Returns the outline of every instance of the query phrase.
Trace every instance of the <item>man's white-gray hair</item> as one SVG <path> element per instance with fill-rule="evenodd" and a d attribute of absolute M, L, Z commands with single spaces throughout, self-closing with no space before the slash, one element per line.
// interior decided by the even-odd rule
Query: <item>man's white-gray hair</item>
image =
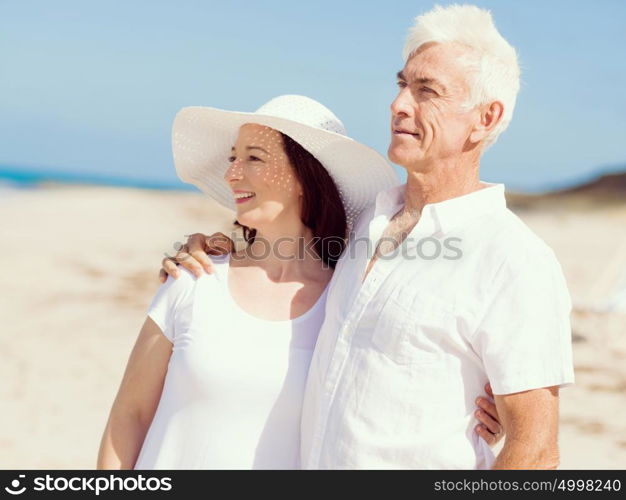
<path fill-rule="evenodd" d="M 485 148 L 494 143 L 499 135 L 506 129 L 512 117 L 520 84 L 520 72 L 516 51 L 502 36 L 496 28 L 490 12 L 472 5 L 452 5 L 447 7 L 436 6 L 430 11 L 417 17 L 414 25 L 410 30 L 403 49 L 403 57 L 405 62 L 423 45 L 430 42 L 441 43 L 458 43 L 470 48 L 467 63 L 470 67 L 472 76 L 468 82 L 470 89 L 469 108 L 497 100 L 503 103 L 504 109 L 501 121 L 484 141 Z"/>

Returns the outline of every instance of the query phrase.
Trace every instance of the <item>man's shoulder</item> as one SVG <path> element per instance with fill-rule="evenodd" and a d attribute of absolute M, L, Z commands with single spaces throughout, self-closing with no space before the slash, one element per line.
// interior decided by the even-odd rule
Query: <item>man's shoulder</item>
<path fill-rule="evenodd" d="M 553 256 L 553 252 L 549 245 L 535 232 L 516 214 L 507 207 L 501 215 L 501 223 L 503 230 L 510 240 L 510 244 L 517 246 L 522 246 L 528 252 L 534 252 Z"/>
<path fill-rule="evenodd" d="M 489 234 L 487 249 L 503 267 L 507 267 L 513 272 L 519 272 L 526 267 L 541 268 L 560 268 L 556 255 L 552 248 L 518 216 L 508 208 L 497 213 L 491 214 L 483 227 Z"/>

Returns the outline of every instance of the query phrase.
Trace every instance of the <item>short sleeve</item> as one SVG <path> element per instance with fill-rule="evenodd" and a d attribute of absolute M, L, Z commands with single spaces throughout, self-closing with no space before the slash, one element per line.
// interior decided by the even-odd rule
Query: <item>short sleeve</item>
<path fill-rule="evenodd" d="M 180 329 L 180 325 L 184 319 L 183 315 L 187 309 L 185 306 L 189 301 L 195 280 L 194 276 L 187 269 L 177 266 L 180 272 L 179 276 L 176 280 L 172 276 L 168 276 L 166 282 L 161 285 L 157 291 L 148 308 L 147 315 L 158 325 L 165 337 L 173 343 L 176 331 Z"/>
<path fill-rule="evenodd" d="M 535 254 L 523 264 L 504 273 L 495 289 L 493 297 L 472 340 L 473 347 L 481 357 L 489 380 L 495 394 L 507 394 L 545 387 L 571 385 L 574 381 L 570 323 L 571 301 L 560 265 L 551 250 Z"/>

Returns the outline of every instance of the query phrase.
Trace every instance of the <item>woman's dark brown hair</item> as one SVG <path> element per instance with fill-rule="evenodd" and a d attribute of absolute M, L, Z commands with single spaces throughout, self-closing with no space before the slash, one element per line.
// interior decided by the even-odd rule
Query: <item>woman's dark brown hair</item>
<path fill-rule="evenodd" d="M 337 188 L 329 173 L 315 157 L 287 135 L 281 133 L 285 152 L 303 191 L 301 219 L 304 225 L 311 229 L 314 239 L 313 247 L 317 255 L 329 267 L 334 268 L 339 257 L 345 248 L 347 227 L 345 210 Z M 246 241 L 251 244 L 254 240 L 257 230 L 244 226 L 235 220 L 235 224 L 243 228 Z"/>

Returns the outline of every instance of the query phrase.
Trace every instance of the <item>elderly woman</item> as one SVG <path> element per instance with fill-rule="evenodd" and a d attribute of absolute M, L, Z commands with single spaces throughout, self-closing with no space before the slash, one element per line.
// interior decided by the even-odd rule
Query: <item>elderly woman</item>
<path fill-rule="evenodd" d="M 174 158 L 180 178 L 192 183 L 223 204 L 236 208 L 237 223 L 243 227 L 247 243 L 245 250 L 213 259 L 215 273 L 198 276 L 179 266 L 177 279 L 169 277 L 155 295 L 129 360 L 103 436 L 98 459 L 98 468 L 172 469 L 185 468 L 299 468 L 301 406 L 309 364 L 324 317 L 326 292 L 352 220 L 372 201 L 379 190 L 397 182 L 391 166 L 376 152 L 346 137 L 342 123 L 323 105 L 302 96 L 283 96 L 272 100 L 254 113 L 236 113 L 207 108 L 186 108 L 177 115 L 173 130 Z M 490 417 L 484 416 L 485 424 L 495 425 Z"/>

